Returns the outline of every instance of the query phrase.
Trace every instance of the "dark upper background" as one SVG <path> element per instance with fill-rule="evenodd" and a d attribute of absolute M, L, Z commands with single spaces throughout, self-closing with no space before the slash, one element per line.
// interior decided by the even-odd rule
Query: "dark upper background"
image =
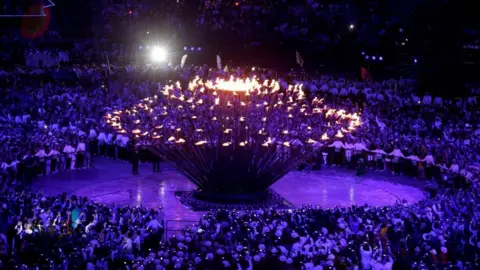
<path fill-rule="evenodd" d="M 108 39 L 110 43 L 123 44 L 126 51 L 135 49 L 155 39 L 165 41 L 181 55 L 184 46 L 203 47 L 202 53 L 191 57 L 191 61 L 214 63 L 214 56 L 219 53 L 225 62 L 230 61 L 234 64 L 244 64 L 283 69 L 295 67 L 295 53 L 297 49 L 304 58 L 306 69 L 341 74 L 352 77 L 357 75 L 360 66 L 367 67 L 375 78 L 398 77 L 412 77 L 418 80 L 419 91 L 426 91 L 458 95 L 466 82 L 475 82 L 480 67 L 479 48 L 479 21 L 474 13 L 476 9 L 474 1 L 418 0 L 396 1 L 392 0 L 308 1 L 289 0 L 223 1 L 218 15 L 212 15 L 203 1 L 160 1 L 146 0 L 140 1 L 100 0 L 92 1 L 54 0 L 55 6 L 48 9 L 45 17 L 32 18 L 18 17 L 2 18 L 1 24 L 4 37 L 2 50 L 10 50 L 13 44 L 33 44 L 40 47 L 57 46 L 68 48 L 78 39 Z M 0 0 L 0 13 L 6 15 L 39 14 L 43 12 L 39 6 L 49 4 L 48 0 Z M 148 8 L 135 21 L 124 16 L 105 18 L 101 12 L 116 4 L 141 3 Z M 27 36 L 24 32 L 35 31 L 43 28 L 59 32 L 63 39 L 50 45 L 42 35 Z M 242 18 L 235 17 L 241 10 L 256 5 L 266 12 L 245 12 Z M 204 12 L 204 23 L 199 26 L 198 20 Z M 105 25 L 110 25 L 113 31 L 105 31 Z M 215 20 L 223 22 L 220 30 Z M 98 55 L 91 60 L 102 61 Z M 371 61 L 371 56 L 376 56 L 378 61 Z M 318 4 L 316 10 L 312 6 L 314 1 Z M 7 34 L 15 39 L 4 39 Z M 378 62 L 379 55 L 385 60 Z"/>

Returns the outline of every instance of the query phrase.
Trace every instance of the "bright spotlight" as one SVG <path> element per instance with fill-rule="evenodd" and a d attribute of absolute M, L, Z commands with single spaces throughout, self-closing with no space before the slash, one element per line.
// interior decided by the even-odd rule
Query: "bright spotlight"
<path fill-rule="evenodd" d="M 376 60 L 376 56 L 372 56 L 372 60 Z"/>
<path fill-rule="evenodd" d="M 191 47 L 190 50 L 193 51 L 196 49 L 193 47 Z"/>
<path fill-rule="evenodd" d="M 380 55 L 379 60 L 382 61 L 383 59 L 382 55 L 381 57 Z"/>
<path fill-rule="evenodd" d="M 185 51 L 189 50 L 188 49 L 185 45 L 184 50 Z"/>
<path fill-rule="evenodd" d="M 355 24 L 350 24 L 349 27 L 350 30 L 353 30 L 355 26 L 353 25 Z"/>
<path fill-rule="evenodd" d="M 365 52 L 362 51 L 361 54 L 364 55 L 365 55 Z"/>
<path fill-rule="evenodd" d="M 167 60 L 167 53 L 165 49 L 160 47 L 153 47 L 151 51 L 151 60 L 155 62 L 162 62 Z"/>
<path fill-rule="evenodd" d="M 417 63 L 417 59 L 415 57 L 414 62 L 415 63 Z"/>
<path fill-rule="evenodd" d="M 200 47 L 198 47 L 197 50 L 200 51 L 203 49 Z"/>
<path fill-rule="evenodd" d="M 368 61 L 369 57 L 367 54 L 365 57 Z"/>

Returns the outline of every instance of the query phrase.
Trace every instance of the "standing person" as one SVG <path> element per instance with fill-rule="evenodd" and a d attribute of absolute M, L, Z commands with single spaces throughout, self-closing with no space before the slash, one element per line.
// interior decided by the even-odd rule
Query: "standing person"
<path fill-rule="evenodd" d="M 58 150 L 55 148 L 58 148 L 59 147 L 55 145 L 51 150 L 49 155 L 51 160 L 50 167 L 50 173 L 54 173 L 57 172 L 59 156 L 60 154 Z"/>
<path fill-rule="evenodd" d="M 400 158 L 405 158 L 403 154 L 400 149 L 396 146 L 395 146 L 394 150 L 388 155 L 392 156 L 393 170 L 392 174 L 397 175 L 402 175 L 402 169 L 401 162 Z"/>
<path fill-rule="evenodd" d="M 98 150 L 99 157 L 100 156 L 106 156 L 106 135 L 104 131 L 102 130 L 99 134 L 97 138 Z"/>
<path fill-rule="evenodd" d="M 157 155 L 154 154 L 152 159 L 153 165 L 153 173 L 161 173 L 160 163 L 161 161 L 161 157 Z"/>
<path fill-rule="evenodd" d="M 25 177 L 26 183 L 27 185 L 31 185 L 32 181 L 36 174 L 35 170 L 36 166 L 36 162 L 37 160 L 35 154 L 35 153 L 32 149 L 31 153 L 24 156 L 23 160 L 25 164 Z"/>
<path fill-rule="evenodd" d="M 94 166 L 94 162 L 95 152 L 98 148 L 96 144 L 93 144 L 89 143 L 86 148 L 85 155 L 85 166 L 88 168 L 93 168 Z"/>
<path fill-rule="evenodd" d="M 44 147 L 42 145 L 35 155 L 38 159 L 39 163 L 39 175 L 46 175 L 46 152 Z"/>
<path fill-rule="evenodd" d="M 337 165 L 339 166 L 342 165 L 343 158 L 342 155 L 343 154 L 342 152 L 345 147 L 344 143 L 338 140 L 336 140 L 330 145 L 328 146 L 334 148 L 333 161 L 334 166 Z"/>
<path fill-rule="evenodd" d="M 70 142 L 67 142 L 63 150 L 64 155 L 65 153 L 66 159 L 66 167 L 65 165 L 66 170 L 70 170 L 73 166 L 74 165 L 74 161 L 73 157 L 75 152 L 75 149 L 72 147 Z"/>
<path fill-rule="evenodd" d="M 132 173 L 133 175 L 137 175 L 139 174 L 138 171 L 139 163 L 138 150 L 136 146 L 134 146 L 134 148 L 132 152 L 131 158 L 132 168 Z"/>
<path fill-rule="evenodd" d="M 98 143 L 97 137 L 98 137 L 96 130 L 93 125 L 90 129 L 89 133 L 88 144 L 89 142 L 88 149 L 89 151 L 91 156 L 97 155 Z"/>
<path fill-rule="evenodd" d="M 77 155 L 76 162 L 76 168 L 83 168 L 84 166 L 85 155 L 86 147 L 85 142 L 84 144 L 83 139 L 81 136 L 80 140 L 77 145 L 76 150 L 76 157 Z"/>
<path fill-rule="evenodd" d="M 125 135 L 121 137 L 120 145 L 120 149 L 121 157 L 120 155 L 121 160 L 125 161 L 129 160 L 127 146 L 128 148 L 129 141 L 129 137 Z"/>
<path fill-rule="evenodd" d="M 114 134 L 111 132 L 109 132 L 106 137 L 106 157 L 114 159 L 115 157 L 114 138 Z"/>
<path fill-rule="evenodd" d="M 425 172 L 427 180 L 431 180 L 432 178 L 432 172 L 433 168 L 432 168 L 435 164 L 434 159 L 431 153 L 428 153 L 422 161 L 423 163 L 424 161 L 426 165 Z"/>
<path fill-rule="evenodd" d="M 366 168 L 366 163 L 363 157 L 360 156 L 357 160 L 358 165 L 357 170 L 356 176 L 363 176 L 365 174 Z"/>

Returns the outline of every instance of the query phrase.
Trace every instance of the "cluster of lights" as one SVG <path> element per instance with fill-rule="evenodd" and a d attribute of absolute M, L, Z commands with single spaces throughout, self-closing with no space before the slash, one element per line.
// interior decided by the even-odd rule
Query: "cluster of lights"
<path fill-rule="evenodd" d="M 384 60 L 383 56 L 375 56 L 377 55 L 370 56 L 366 54 L 365 53 L 365 52 L 360 53 L 365 57 L 366 60 L 370 60 L 370 59 L 374 61 L 379 60 L 379 61 L 383 61 Z"/>
<path fill-rule="evenodd" d="M 185 46 L 184 49 L 185 52 L 193 52 L 198 51 L 198 52 L 202 51 L 202 48 L 200 47 L 196 47 L 190 46 L 192 47 Z"/>
<path fill-rule="evenodd" d="M 175 125 L 180 133 L 185 133 L 185 129 L 192 129 L 188 136 L 198 133 L 205 135 L 204 123 L 198 120 L 223 121 L 224 130 L 231 130 L 236 127 L 232 122 L 237 118 L 238 122 L 266 123 L 272 112 L 276 112 L 276 117 L 286 117 L 284 119 L 325 117 L 334 122 L 328 122 L 323 133 L 318 135 L 316 140 L 326 140 L 331 135 L 338 137 L 355 130 L 361 123 L 359 116 L 355 113 L 351 114 L 345 111 L 329 108 L 320 100 L 316 98 L 310 103 L 305 100 L 305 95 L 301 84 L 291 85 L 286 89 L 286 94 L 280 92 L 280 85 L 276 80 L 260 82 L 257 78 L 235 79 L 226 80 L 218 78 L 213 81 L 209 80 L 204 81 L 198 77 L 190 82 L 187 89 L 183 89 L 178 81 L 175 85 L 165 86 L 161 92 L 164 96 L 164 103 L 160 106 L 158 96 L 147 98 L 137 104 L 131 109 L 119 110 L 106 115 L 107 123 L 121 133 L 128 133 L 125 128 L 133 124 L 136 128 L 130 128 L 130 132 L 137 137 L 144 135 L 150 135 L 152 139 L 157 139 L 163 135 L 160 131 L 153 132 L 149 127 L 163 127 L 167 121 L 171 127 Z M 178 113 L 184 118 L 187 114 L 193 121 L 187 126 L 182 126 L 182 122 L 176 122 Z M 264 134 L 274 137 L 265 127 L 251 127 L 257 134 Z M 245 113 L 237 113 L 238 118 L 228 114 L 223 109 L 236 108 Z M 305 142 L 315 140 L 311 127 L 305 127 L 308 132 L 310 138 L 305 138 Z M 140 115 L 141 111 L 149 115 L 149 119 L 155 123 L 144 122 Z M 250 139 L 246 133 L 240 142 L 244 142 Z M 200 141 L 212 143 L 208 138 L 204 138 Z M 291 133 L 286 129 L 281 132 L 286 135 Z M 182 142 L 187 140 L 191 142 L 192 138 L 182 138 Z M 210 111 L 207 118 L 203 109 Z M 172 138 L 172 136 L 165 136 L 164 138 Z M 175 136 L 175 142 L 180 139 Z M 154 121 L 158 119 L 164 122 Z"/>

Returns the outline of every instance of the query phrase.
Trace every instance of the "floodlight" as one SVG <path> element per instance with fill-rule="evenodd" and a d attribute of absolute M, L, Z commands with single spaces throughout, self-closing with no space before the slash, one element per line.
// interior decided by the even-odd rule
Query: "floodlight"
<path fill-rule="evenodd" d="M 151 51 L 151 60 L 155 62 L 162 62 L 167 60 L 167 52 L 164 48 L 158 47 L 153 47 Z"/>

